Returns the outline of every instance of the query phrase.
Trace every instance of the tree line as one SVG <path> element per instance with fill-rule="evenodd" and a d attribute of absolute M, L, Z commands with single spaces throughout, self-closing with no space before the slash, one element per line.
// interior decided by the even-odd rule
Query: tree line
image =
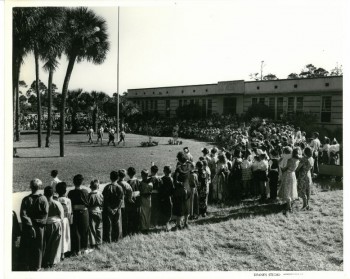
<path fill-rule="evenodd" d="M 64 133 L 66 105 L 69 83 L 75 64 L 84 61 L 91 62 L 95 64 L 99 64 L 103 63 L 109 50 L 110 44 L 108 40 L 107 25 L 105 20 L 86 7 L 69 8 L 57 7 L 41 7 L 29 8 L 17 7 L 13 9 L 13 49 L 12 58 L 13 70 L 12 74 L 13 78 L 13 94 L 15 129 L 15 139 L 17 142 L 20 138 L 19 122 L 20 114 L 20 100 L 19 95 L 21 66 L 26 56 L 30 54 L 34 55 L 35 63 L 35 79 L 33 89 L 37 98 L 38 134 L 38 147 L 42 147 L 42 124 L 41 122 L 42 116 L 39 69 L 41 62 L 43 68 L 49 73 L 47 84 L 48 120 L 48 127 L 52 126 L 53 79 L 55 71 L 59 66 L 59 60 L 63 55 L 67 58 L 68 63 L 61 93 L 60 118 L 60 156 L 64 157 Z M 47 142 L 49 147 L 51 132 L 49 128 L 47 134 L 48 137 Z"/>
<path fill-rule="evenodd" d="M 306 64 L 302 69 L 299 74 L 297 73 L 290 73 L 287 77 L 287 79 L 292 79 L 313 78 L 322 77 L 333 76 L 342 76 L 343 74 L 343 70 L 342 65 L 337 65 L 330 71 L 328 71 L 321 67 L 317 67 L 312 64 Z M 271 73 L 264 75 L 257 73 L 250 73 L 250 78 L 257 81 L 262 80 L 277 80 L 279 79 L 276 75 Z"/>

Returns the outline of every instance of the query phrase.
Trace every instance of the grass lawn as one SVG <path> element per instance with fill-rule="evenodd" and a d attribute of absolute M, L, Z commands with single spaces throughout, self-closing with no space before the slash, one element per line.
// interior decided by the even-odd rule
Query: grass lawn
<path fill-rule="evenodd" d="M 140 147 L 140 141 L 148 141 L 148 137 L 138 135 L 130 134 L 126 136 L 126 145 L 114 147 L 113 145 L 108 146 L 106 141 L 103 146 L 96 144 L 88 144 L 86 134 L 71 135 L 69 134 L 65 136 L 66 144 L 64 158 L 59 157 L 59 138 L 58 134 L 53 134 L 53 142 L 51 148 L 37 148 L 37 136 L 33 134 L 22 135 L 20 142 L 15 142 L 13 147 L 17 147 L 19 158 L 13 158 L 13 192 L 25 191 L 29 191 L 29 181 L 34 178 L 38 178 L 42 180 L 44 185 L 49 185 L 52 178 L 50 176 L 51 170 L 57 169 L 59 173 L 58 177 L 69 185 L 72 185 L 72 177 L 80 172 L 85 178 L 84 184 L 88 184 L 93 179 L 99 179 L 101 183 L 109 182 L 109 175 L 111 171 L 132 166 L 136 168 L 138 177 L 143 168 L 149 169 L 152 161 L 159 167 L 161 175 L 165 165 L 168 164 L 172 166 L 174 171 L 176 164 L 176 155 L 183 147 L 188 146 L 192 155 L 197 159 L 201 156 L 201 148 L 211 146 L 207 143 L 190 140 L 183 140 L 183 145 L 168 145 L 169 138 L 163 138 L 153 137 L 153 140 L 159 141 L 159 145 L 154 147 Z"/>
<path fill-rule="evenodd" d="M 302 202 L 295 202 L 295 212 L 287 217 L 281 213 L 282 205 L 278 204 L 269 204 L 261 205 L 253 201 L 247 201 L 239 206 L 221 208 L 217 207 L 210 207 L 210 216 L 192 222 L 190 229 L 174 232 L 156 232 L 145 235 L 141 234 L 123 239 L 117 243 L 102 245 L 101 250 L 85 255 L 66 259 L 47 271 L 207 271 L 211 270 L 230 271 L 281 270 L 289 271 L 293 270 L 312 271 L 343 271 L 343 239 L 342 190 L 325 192 L 316 192 L 312 197 L 313 211 L 297 211 Z"/>
<path fill-rule="evenodd" d="M 327 182 L 326 185 L 315 187 L 311 199 L 312 211 L 299 211 L 301 201 L 295 202 L 295 212 L 287 217 L 282 214 L 282 205 L 278 203 L 272 204 L 260 204 L 254 200 L 245 200 L 241 205 L 209 206 L 209 216 L 190 222 L 190 229 L 173 232 L 154 231 L 146 235 L 141 234 L 125 238 L 117 243 L 102 245 L 101 250 L 82 256 L 68 258 L 47 271 L 200 271 L 212 270 L 229 271 L 279 270 L 328 271 L 343 271 L 343 190 L 321 191 L 321 188 L 332 188 L 332 182 Z M 87 184 L 92 178 L 98 178 L 103 182 L 107 182 L 110 170 L 134 166 L 139 173 L 142 168 L 149 168 L 153 160 L 161 169 L 166 163 L 175 166 L 176 153 L 185 146 L 189 147 L 196 160 L 201 154 L 200 149 L 209 144 L 189 140 L 185 140 L 182 146 L 171 146 L 167 144 L 167 138 L 153 138 L 159 141 L 159 147 L 138 147 L 140 142 L 148 138 L 136 135 L 128 135 L 126 147 L 88 145 L 86 135 L 67 135 L 66 158 L 58 158 L 58 135 L 54 136 L 53 148 L 36 148 L 36 135 L 22 135 L 22 142 L 15 143 L 20 157 L 14 159 L 13 192 L 27 190 L 30 179 L 38 177 L 47 185 L 50 180 L 50 170 L 58 169 L 60 178 L 70 183 L 74 174 L 81 173 L 85 176 Z"/>

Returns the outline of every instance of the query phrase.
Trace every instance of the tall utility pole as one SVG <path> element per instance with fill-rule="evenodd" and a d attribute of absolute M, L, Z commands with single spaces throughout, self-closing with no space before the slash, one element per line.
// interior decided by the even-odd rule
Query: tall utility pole
<path fill-rule="evenodd" d="M 261 61 L 261 73 L 260 80 L 263 80 L 263 71 L 264 61 Z"/>
<path fill-rule="evenodd" d="M 117 56 L 117 108 L 118 106 L 117 115 L 117 126 L 116 130 L 117 136 L 117 141 L 119 141 L 119 115 L 120 111 L 119 96 L 119 30 L 120 20 L 119 22 L 120 14 L 120 8 L 118 5 L 118 30 L 117 45 L 118 49 Z"/>

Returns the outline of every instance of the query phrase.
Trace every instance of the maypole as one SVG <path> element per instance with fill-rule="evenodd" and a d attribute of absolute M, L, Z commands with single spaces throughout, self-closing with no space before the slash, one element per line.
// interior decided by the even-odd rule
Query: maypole
<path fill-rule="evenodd" d="M 119 96 L 119 28 L 120 20 L 119 22 L 120 14 L 120 6 L 118 6 L 118 32 L 117 45 L 118 49 L 117 56 L 117 108 L 118 106 L 117 114 L 117 126 L 116 130 L 117 136 L 117 141 L 119 141 L 119 115 L 120 111 Z"/>

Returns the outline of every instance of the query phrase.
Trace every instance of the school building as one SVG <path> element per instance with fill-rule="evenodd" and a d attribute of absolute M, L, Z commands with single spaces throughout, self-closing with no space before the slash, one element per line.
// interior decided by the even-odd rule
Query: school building
<path fill-rule="evenodd" d="M 343 76 L 329 76 L 331 77 L 296 79 L 286 79 L 263 81 L 247 81 L 241 80 L 227 81 L 223 81 L 213 84 L 191 85 L 149 88 L 129 89 L 127 94 L 127 98 L 137 105 L 142 112 L 148 111 L 153 112 L 157 111 L 162 117 L 176 117 L 176 108 L 192 103 L 199 104 L 202 108 L 202 114 L 207 117 L 213 113 L 224 114 L 244 114 L 252 104 L 259 103 L 263 103 L 270 107 L 274 112 L 275 120 L 279 120 L 281 114 L 301 111 L 316 114 L 318 118 L 318 124 L 333 129 L 342 125 L 343 121 Z"/>

